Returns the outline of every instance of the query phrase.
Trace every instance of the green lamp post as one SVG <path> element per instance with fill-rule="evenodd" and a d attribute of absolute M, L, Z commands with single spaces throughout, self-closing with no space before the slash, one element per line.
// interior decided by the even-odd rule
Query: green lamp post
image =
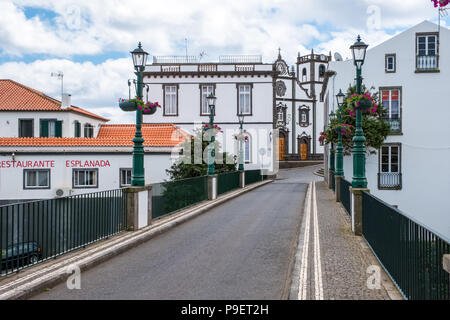
<path fill-rule="evenodd" d="M 208 163 L 207 175 L 215 175 L 215 146 L 214 148 L 215 136 L 213 132 L 210 137 L 210 142 L 209 147 L 210 149 Z M 208 130 L 213 130 L 214 121 L 215 109 L 215 105 L 217 98 L 211 93 L 207 98 L 207 100 L 209 108 L 209 126 Z"/>
<path fill-rule="evenodd" d="M 239 163 L 238 170 L 240 171 L 244 171 L 244 163 L 243 140 L 244 138 L 243 133 L 244 115 L 240 114 L 241 115 L 238 115 L 240 127 L 239 142 Z"/>
<path fill-rule="evenodd" d="M 334 174 L 335 170 L 335 150 L 334 145 L 335 144 L 331 143 L 330 156 L 330 162 L 329 171 L 333 172 Z M 330 124 L 332 120 L 334 120 L 336 115 L 335 115 L 334 111 L 329 114 Z"/>
<path fill-rule="evenodd" d="M 131 186 L 145 186 L 144 165 L 144 149 L 143 145 L 144 141 L 141 130 L 142 124 L 142 110 L 139 108 L 137 108 L 136 113 L 136 127 L 135 136 L 133 139 L 134 146 L 133 149 L 133 158 L 132 177 Z M 143 72 L 145 68 L 148 55 L 148 53 L 143 50 L 140 42 L 139 41 L 138 48 L 134 49 L 131 53 L 135 70 L 136 70 L 137 80 L 136 94 L 138 99 L 143 99 Z"/>
<path fill-rule="evenodd" d="M 364 136 L 362 126 L 362 113 L 361 108 L 356 108 L 356 128 L 355 135 L 353 139 L 354 144 L 353 151 L 353 173 L 352 188 L 367 188 L 367 180 L 365 176 L 365 143 L 366 139 Z M 356 93 L 360 95 L 362 90 L 362 66 L 364 63 L 366 52 L 368 45 L 361 41 L 361 37 L 359 35 L 356 41 L 350 48 L 352 51 L 354 63 L 356 67 Z"/>
<path fill-rule="evenodd" d="M 338 130 L 338 142 L 336 150 L 336 173 L 335 171 L 336 176 L 344 176 L 343 163 L 343 149 L 344 151 L 342 140 L 342 134 L 341 130 L 342 120 L 342 108 L 344 104 L 345 96 L 342 92 L 342 90 L 340 90 L 338 94 L 336 96 L 338 107 L 338 121 L 339 125 Z"/>

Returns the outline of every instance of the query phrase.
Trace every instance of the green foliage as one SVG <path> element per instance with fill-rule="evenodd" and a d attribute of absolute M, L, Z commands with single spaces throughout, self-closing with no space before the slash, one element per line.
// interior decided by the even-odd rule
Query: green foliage
<path fill-rule="evenodd" d="M 208 136 L 203 129 L 197 129 L 194 133 L 191 141 L 184 141 L 181 145 L 184 151 L 184 154 L 180 156 L 176 163 L 173 164 L 170 169 L 166 170 L 167 174 L 169 175 L 171 180 L 176 180 L 202 176 L 206 175 L 208 166 L 206 162 L 202 160 L 202 163 L 196 164 L 194 160 L 195 154 L 195 145 L 194 141 L 202 141 L 201 154 L 203 155 L 207 149 L 210 141 L 203 141 L 203 135 Z M 227 153 L 219 153 L 216 151 L 216 159 L 222 158 L 223 164 L 215 163 L 215 170 L 217 174 L 237 171 L 236 170 L 236 157 Z M 220 150 L 220 142 L 216 141 L 214 142 L 217 151 Z M 188 154 L 187 150 L 190 150 L 190 154 Z"/>
<path fill-rule="evenodd" d="M 390 132 L 390 124 L 382 119 L 386 116 L 386 112 L 379 102 L 378 92 L 372 93 L 363 85 L 362 90 L 362 94 L 370 94 L 378 106 L 373 108 L 367 112 L 363 112 L 363 130 L 366 141 L 366 147 L 370 153 L 373 153 L 381 147 Z M 342 139 L 345 153 L 349 154 L 353 147 L 353 139 L 356 127 L 356 119 L 353 107 L 350 103 L 352 94 L 356 94 L 356 89 L 354 85 L 348 89 L 343 107 L 339 110 L 342 115 L 342 123 L 350 127 L 351 129 L 342 134 Z M 327 144 L 332 143 L 336 145 L 338 142 L 338 134 L 336 128 L 339 125 L 337 116 L 335 119 L 331 119 L 330 123 L 325 131 L 321 133 L 320 139 L 318 140 Z"/>

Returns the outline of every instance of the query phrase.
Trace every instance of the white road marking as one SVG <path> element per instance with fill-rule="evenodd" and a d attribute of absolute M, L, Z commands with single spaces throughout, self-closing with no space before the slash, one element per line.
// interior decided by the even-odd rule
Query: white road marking
<path fill-rule="evenodd" d="M 316 186 L 314 181 L 313 183 L 313 190 L 312 194 L 313 198 L 313 215 L 314 223 L 313 221 L 314 227 L 314 270 L 315 276 L 314 274 L 315 284 L 315 300 L 324 300 L 322 277 L 321 257 L 320 248 L 319 226 L 318 219 L 317 199 L 316 192 Z"/>
<path fill-rule="evenodd" d="M 312 189 L 312 185 L 310 182 L 308 189 L 306 197 L 306 205 L 305 203 L 306 211 L 306 216 L 304 217 L 305 225 L 303 244 L 302 250 L 300 272 L 299 281 L 298 300 L 307 300 L 307 295 L 308 273 L 307 274 L 308 266 L 309 239 L 310 221 L 311 201 Z"/>

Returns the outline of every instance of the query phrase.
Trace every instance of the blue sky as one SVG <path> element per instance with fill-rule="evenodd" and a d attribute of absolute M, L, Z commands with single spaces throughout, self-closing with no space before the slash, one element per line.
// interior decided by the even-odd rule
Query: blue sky
<path fill-rule="evenodd" d="M 283 56 L 289 64 L 293 63 L 298 52 L 305 54 L 312 49 L 319 53 L 338 52 L 345 57 L 350 55 L 348 48 L 358 33 L 373 47 L 396 34 L 425 20 L 437 22 L 437 11 L 429 0 L 325 0 L 321 1 L 299 0 L 236 0 L 220 1 L 196 0 L 184 1 L 178 0 L 152 1 L 136 0 L 123 1 L 113 0 L 0 0 L 0 11 L 2 15 L 0 22 L 0 78 L 11 78 L 57 98 L 60 94 L 59 83 L 56 78 L 49 77 L 51 72 L 64 71 L 65 91 L 72 94 L 74 104 L 116 119 L 123 120 L 116 111 L 116 100 L 127 93 L 127 79 L 133 77 L 133 72 L 129 52 L 135 48 L 138 41 L 142 41 L 144 48 L 152 55 L 185 55 L 185 38 L 188 38 L 188 54 L 197 56 L 201 52 L 206 52 L 206 60 L 216 61 L 221 54 L 262 54 L 264 62 L 273 62 L 281 46 Z M 445 18 L 442 25 L 450 25 L 450 18 Z"/>

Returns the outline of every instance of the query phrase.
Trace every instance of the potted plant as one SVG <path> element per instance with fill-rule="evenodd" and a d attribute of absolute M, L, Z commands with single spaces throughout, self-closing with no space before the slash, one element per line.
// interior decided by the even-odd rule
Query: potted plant
<path fill-rule="evenodd" d="M 151 102 L 147 102 L 147 103 L 143 105 L 139 104 L 138 107 L 144 114 L 150 114 L 150 115 L 155 113 L 158 108 L 161 108 L 161 104 L 160 106 L 158 102 L 153 103 Z"/>
<path fill-rule="evenodd" d="M 370 109 L 374 106 L 376 107 L 377 106 L 375 101 L 372 96 L 368 93 L 359 94 L 355 93 L 354 93 L 347 99 L 347 103 L 352 106 L 354 110 L 359 109 L 364 112 L 369 110 Z"/>
<path fill-rule="evenodd" d="M 155 103 L 150 102 L 144 103 L 138 96 L 137 98 L 128 100 L 122 99 L 119 100 L 119 107 L 124 111 L 128 112 L 133 111 L 138 111 L 138 107 L 144 114 L 154 114 L 158 108 L 162 108 L 161 107 L 158 102 L 153 102 Z"/>

